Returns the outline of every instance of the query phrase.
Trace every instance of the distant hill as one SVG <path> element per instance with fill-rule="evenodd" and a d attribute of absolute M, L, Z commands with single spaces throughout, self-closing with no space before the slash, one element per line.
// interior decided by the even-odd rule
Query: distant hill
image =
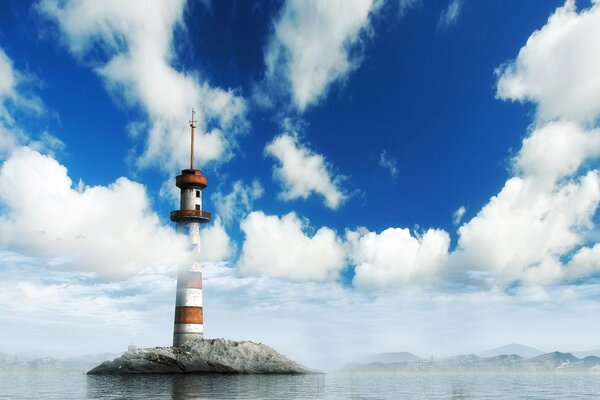
<path fill-rule="evenodd" d="M 600 349 L 596 349 L 596 350 L 583 351 L 571 352 L 573 355 L 581 359 L 585 358 L 589 356 L 593 356 L 600 357 Z"/>
<path fill-rule="evenodd" d="M 600 357 L 594 356 L 587 356 L 581 360 L 581 363 L 583 366 L 588 368 L 600 365 Z"/>
<path fill-rule="evenodd" d="M 431 363 L 427 360 L 424 360 L 412 353 L 406 352 L 392 352 L 388 353 L 383 353 L 372 355 L 373 356 L 362 357 L 360 361 L 347 364 L 341 367 L 342 371 L 354 372 L 367 371 L 379 371 L 402 370 L 414 370 L 429 369 Z"/>
<path fill-rule="evenodd" d="M 406 352 L 393 352 L 389 353 L 383 353 L 377 354 L 373 356 L 368 357 L 365 361 L 369 363 L 382 363 L 386 364 L 391 363 L 396 363 L 409 362 L 421 360 L 421 358 L 412 353 Z"/>
<path fill-rule="evenodd" d="M 578 361 L 577 357 L 570 353 L 564 353 L 556 351 L 551 353 L 543 354 L 532 358 L 528 361 L 543 362 L 552 361 L 552 360 L 573 362 Z"/>
<path fill-rule="evenodd" d="M 542 351 L 535 348 L 518 344 L 513 343 L 483 352 L 478 354 L 481 357 L 485 358 L 494 357 L 502 355 L 517 355 L 523 358 L 531 358 L 539 356 L 546 353 Z"/>
<path fill-rule="evenodd" d="M 528 363 L 535 363 L 550 368 L 556 368 L 562 366 L 566 364 L 576 363 L 580 360 L 571 353 L 552 352 L 545 354 L 527 360 Z"/>

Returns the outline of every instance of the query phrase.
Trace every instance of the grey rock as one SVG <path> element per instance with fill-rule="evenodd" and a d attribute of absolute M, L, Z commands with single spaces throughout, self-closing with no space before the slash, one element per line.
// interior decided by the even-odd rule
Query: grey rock
<path fill-rule="evenodd" d="M 266 345 L 247 341 L 240 342 L 221 339 L 193 340 L 180 347 L 159 347 L 148 349 L 139 349 L 127 352 L 112 361 L 106 361 L 89 371 L 88 374 L 105 375 L 136 374 L 173 374 L 196 373 L 227 373 L 250 374 L 305 374 L 314 372 L 290 360 Z"/>

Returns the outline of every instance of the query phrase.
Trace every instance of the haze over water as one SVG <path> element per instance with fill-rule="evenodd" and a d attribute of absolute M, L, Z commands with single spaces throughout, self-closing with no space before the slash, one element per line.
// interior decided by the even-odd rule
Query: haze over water
<path fill-rule="evenodd" d="M 1 372 L 0 377 L 0 399 L 31 399 L 35 398 L 54 399 L 106 399 L 110 398 L 145 399 L 352 399 L 570 399 L 593 399 L 600 391 L 600 374 L 522 373 L 503 374 L 499 373 L 364 373 L 357 374 L 339 373 L 316 375 L 259 376 L 253 375 L 191 375 L 185 376 L 155 375 L 121 377 L 103 376 L 87 376 L 79 373 Z"/>

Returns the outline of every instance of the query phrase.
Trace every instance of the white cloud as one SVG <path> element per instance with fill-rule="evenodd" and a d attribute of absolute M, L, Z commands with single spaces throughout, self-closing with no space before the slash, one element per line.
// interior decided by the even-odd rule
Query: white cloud
<path fill-rule="evenodd" d="M 560 258 L 584 244 L 586 232 L 593 228 L 593 217 L 600 201 L 600 177 L 595 169 L 581 175 L 575 174 L 585 161 L 600 154 L 600 131 L 585 131 L 570 123 L 555 123 L 534 131 L 524 142 L 523 147 L 515 159 L 515 164 L 521 175 L 510 178 L 498 195 L 493 197 L 474 218 L 459 228 L 459 248 L 454 256 L 457 263 L 475 269 L 490 270 L 497 273 L 501 281 L 523 281 L 530 284 L 545 284 L 565 278 L 565 268 Z"/>
<path fill-rule="evenodd" d="M 4 159 L 11 152 L 23 142 L 25 141 L 25 138 L 18 130 L 10 129 L 5 126 L 0 122 L 0 160 Z"/>
<path fill-rule="evenodd" d="M 399 171 L 397 165 L 397 160 L 393 157 L 387 154 L 386 150 L 383 150 L 380 155 L 379 162 L 379 166 L 388 170 L 392 179 L 392 180 L 396 180 L 399 174 Z"/>
<path fill-rule="evenodd" d="M 333 209 L 337 208 L 347 199 L 347 195 L 340 187 L 341 176 L 332 177 L 331 167 L 322 155 L 315 153 L 309 148 L 298 142 L 298 136 L 283 133 L 272 140 L 265 148 L 265 153 L 277 159 L 280 165 L 274 167 L 274 177 L 281 182 L 284 188 L 280 195 L 283 200 L 291 200 L 300 198 L 307 199 L 313 192 L 324 196 L 326 206 Z"/>
<path fill-rule="evenodd" d="M 462 9 L 462 0 L 451 0 L 446 9 L 443 10 L 440 15 L 437 26 L 439 30 L 441 28 L 446 28 L 455 24 L 460 16 Z"/>
<path fill-rule="evenodd" d="M 218 215 L 211 224 L 203 226 L 201 230 L 201 249 L 200 256 L 202 261 L 213 262 L 220 262 L 228 260 L 234 250 L 234 246 L 222 225 L 221 219 Z"/>
<path fill-rule="evenodd" d="M 0 49 L 0 98 L 5 99 L 3 98 L 15 96 L 16 77 L 12 62 L 8 57 L 4 51 Z"/>
<path fill-rule="evenodd" d="M 290 94 L 297 109 L 301 111 L 321 98 L 332 83 L 345 77 L 360 65 L 360 57 L 352 56 L 351 52 L 359 45 L 362 38 L 369 30 L 371 17 L 380 7 L 383 1 L 371 0 L 332 0 L 323 2 L 318 0 L 287 0 L 279 17 L 274 26 L 274 32 L 265 50 L 266 82 L 269 90 L 282 89 Z"/>
<path fill-rule="evenodd" d="M 458 250 L 451 256 L 456 266 L 491 271 L 499 282 L 523 282 L 530 285 L 541 285 L 594 273 L 599 265 L 594 259 L 597 252 L 596 244 L 588 243 L 595 228 L 594 219 L 600 200 L 600 175 L 595 167 L 600 153 L 600 130 L 591 128 L 600 114 L 600 80 L 596 72 L 600 64 L 600 47 L 597 39 L 600 35 L 600 3 L 594 2 L 589 9 L 577 13 L 574 1 L 567 0 L 564 6 L 557 9 L 542 28 L 531 35 L 515 61 L 508 63 L 498 70 L 497 96 L 504 99 L 535 102 L 537 106 L 537 120 L 513 162 L 515 175 L 508 180 L 498 195 L 493 197 L 474 218 L 459 228 Z"/>
<path fill-rule="evenodd" d="M 498 77 L 497 94 L 498 98 L 520 101 L 531 101 L 537 104 L 538 120 L 545 121 L 558 118 L 582 122 L 592 122 L 599 117 L 600 105 L 600 75 L 597 70 L 600 63 L 600 3 L 596 2 L 588 9 L 577 12 L 575 0 L 567 0 L 564 5 L 556 10 L 544 27 L 533 33 L 519 52 L 518 57 L 497 70 Z"/>
<path fill-rule="evenodd" d="M 44 132 L 37 140 L 33 140 L 20 129 L 15 120 L 12 111 L 17 108 L 21 111 L 39 114 L 43 112 L 44 108 L 40 99 L 26 90 L 28 77 L 14 68 L 13 61 L 8 57 L 4 51 L 0 47 L 0 160 L 4 159 L 17 147 L 27 144 L 38 149 L 53 152 L 57 152 L 63 149 L 64 145 L 61 141 L 47 132 Z"/>
<path fill-rule="evenodd" d="M 408 229 L 391 227 L 380 233 L 370 232 L 364 228 L 348 232 L 344 243 L 346 256 L 355 268 L 354 286 L 361 289 L 416 288 L 425 285 L 455 285 L 463 281 L 490 287 L 518 282 L 530 285 L 544 285 L 593 273 L 600 263 L 589 263 L 586 268 L 581 261 L 593 258 L 596 253 L 586 246 L 594 226 L 593 218 L 600 203 L 600 174 L 588 163 L 600 156 L 600 130 L 587 130 L 572 122 L 555 122 L 534 130 L 523 142 L 522 148 L 513 159 L 515 176 L 509 178 L 500 192 L 495 196 L 470 220 L 465 222 L 458 230 L 458 248 L 450 253 L 450 236 L 443 230 L 429 229 L 425 233 L 412 235 Z M 287 252 L 285 262 L 301 264 L 303 257 L 301 253 Z M 282 240 L 293 243 L 298 230 L 292 232 L 290 237 L 284 230 L 277 230 Z M 466 211 L 462 206 L 454 214 L 454 224 L 460 223 Z M 470 277 L 471 271 L 484 273 L 480 278 Z M 252 250 L 270 252 L 269 248 L 263 245 Z M 263 273 L 271 274 L 275 270 L 265 269 Z M 284 273 L 279 272 L 277 276 L 290 278 Z M 578 252 L 570 263 L 570 255 Z M 244 243 L 244 248 L 252 248 L 250 244 Z"/>
<path fill-rule="evenodd" d="M 27 146 L 34 150 L 47 154 L 54 157 L 58 154 L 62 153 L 66 147 L 65 143 L 56 137 L 44 130 L 37 139 L 28 141 Z"/>
<path fill-rule="evenodd" d="M 144 151 L 138 155 L 137 166 L 144 167 L 155 165 L 170 171 L 186 165 L 189 155 L 189 128 L 187 124 L 192 106 L 196 108 L 199 133 L 195 151 L 201 164 L 213 160 L 226 160 L 235 146 L 235 136 L 247 126 L 245 101 L 233 91 L 214 87 L 191 73 L 176 70 L 171 64 L 175 56 L 172 46 L 173 29 L 181 23 L 185 2 L 181 0 L 166 0 L 149 2 L 141 0 L 124 2 L 116 0 L 98 2 L 91 0 L 69 1 L 43 0 L 38 8 L 46 15 L 57 21 L 72 53 L 81 59 L 93 59 L 96 69 L 110 91 L 120 95 L 131 105 L 140 105 L 147 115 L 149 124 L 134 124 L 133 136 L 142 134 L 145 138 Z M 103 49 L 109 60 L 98 59 L 99 49 Z"/>
<path fill-rule="evenodd" d="M 583 232 L 591 227 L 591 219 L 600 201 L 599 178 L 597 172 L 590 172 L 586 176 L 560 187 L 554 187 L 549 190 L 539 190 L 535 181 L 529 178 L 511 178 L 497 196 L 493 197 L 487 205 L 471 220 L 459 228 L 459 248 L 455 255 L 461 265 L 469 268 L 495 271 L 502 282 L 523 281 L 529 284 L 546 284 L 562 279 L 564 271 L 560 258 L 583 243 Z"/>
<path fill-rule="evenodd" d="M 599 271 L 600 269 L 600 244 L 595 244 L 591 247 L 583 247 L 577 251 L 568 263 L 566 267 L 566 274 L 568 278 L 578 278 L 588 276 Z"/>
<path fill-rule="evenodd" d="M 588 163 L 600 156 L 600 130 L 587 130 L 573 122 L 554 122 L 532 131 L 513 160 L 515 176 L 508 179 L 503 189 L 470 220 L 459 228 L 458 249 L 449 253 L 450 240 L 447 232 L 431 229 L 420 235 L 412 235 L 408 229 L 390 227 L 380 233 L 370 232 L 363 228 L 348 233 L 345 241 L 347 256 L 355 269 L 354 286 L 365 289 L 416 287 L 429 284 L 441 284 L 446 279 L 477 281 L 465 276 L 468 270 L 489 273 L 479 284 L 490 285 L 504 285 L 514 282 L 521 282 L 530 285 L 545 285 L 594 271 L 595 267 L 583 268 L 578 260 L 587 259 L 596 253 L 584 247 L 571 266 L 568 256 L 586 244 L 589 233 L 594 227 L 593 218 L 600 202 L 600 175 Z M 455 224 L 459 223 L 466 210 L 461 206 L 455 215 Z M 288 259 L 302 256 L 289 253 Z M 297 162 L 298 170 L 306 163 Z"/>
<path fill-rule="evenodd" d="M 253 275 L 266 275 L 298 281 L 310 280 L 319 281 L 335 280 L 345 265 L 345 252 L 342 242 L 331 228 L 324 227 L 320 228 L 312 235 L 306 232 L 310 229 L 307 222 L 300 220 L 293 211 L 282 217 L 266 215 L 258 210 L 249 214 L 241 223 L 241 229 L 245 236 L 238 267 L 241 273 Z"/>
<path fill-rule="evenodd" d="M 354 286 L 363 289 L 383 289 L 406 287 L 420 283 L 432 283 L 441 277 L 441 272 L 447 260 L 450 241 L 448 233 L 442 230 L 430 229 L 423 234 L 413 236 L 408 229 L 389 228 L 380 233 L 370 232 L 363 228 L 347 233 L 350 258 L 356 267 L 353 282 Z"/>
<path fill-rule="evenodd" d="M 526 177 L 530 177 L 543 186 L 552 185 L 564 178 L 575 174 L 585 161 L 600 156 L 600 130 L 585 130 L 580 126 L 571 122 L 562 122 L 558 123 L 550 123 L 536 130 L 528 137 L 523 140 L 522 147 L 514 161 L 516 171 Z"/>
<path fill-rule="evenodd" d="M 40 99 L 36 96 L 28 91 L 30 77 L 15 69 L 12 61 L 4 51 L 0 47 L 0 121 L 7 125 L 11 125 L 15 122 L 9 111 L 8 104 L 18 107 L 23 111 L 28 111 L 38 114 L 43 112 L 44 108 Z"/>
<path fill-rule="evenodd" d="M 466 212 L 466 208 L 463 206 L 461 206 L 454 212 L 453 217 L 453 221 L 454 225 L 458 225 L 461 221 Z"/>
<path fill-rule="evenodd" d="M 233 182 L 231 191 L 227 194 L 217 191 L 211 197 L 212 203 L 223 222 L 227 225 L 244 217 L 252 210 L 253 202 L 263 195 L 264 189 L 258 180 L 254 179 L 250 185 L 245 185 L 241 180 Z"/>
<path fill-rule="evenodd" d="M 402 17 L 412 8 L 413 8 L 422 3 L 422 0 L 399 0 L 398 3 L 398 14 L 401 18 Z"/>
<path fill-rule="evenodd" d="M 5 210 L 0 217 L 0 243 L 30 254 L 53 259 L 56 264 L 82 271 L 93 271 L 111 278 L 129 276 L 148 266 L 169 266 L 174 268 L 178 261 L 184 262 L 189 255 L 186 238 L 175 234 L 174 230 L 161 224 L 157 215 L 151 211 L 148 197 L 144 186 L 121 177 L 108 186 L 85 186 L 81 183 L 76 188 L 68 176 L 66 168 L 53 159 L 27 148 L 18 148 L 0 168 L 0 202 Z"/>

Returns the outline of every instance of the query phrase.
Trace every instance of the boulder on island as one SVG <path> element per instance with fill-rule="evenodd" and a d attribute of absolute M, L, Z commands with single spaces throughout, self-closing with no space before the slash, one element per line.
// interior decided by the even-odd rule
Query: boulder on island
<path fill-rule="evenodd" d="M 132 349 L 112 361 L 106 361 L 89 371 L 88 374 L 105 375 L 150 374 L 216 373 L 261 374 L 305 374 L 314 372 L 290 360 L 267 345 L 246 341 L 240 342 L 222 339 L 211 339 L 209 340 L 192 340 L 180 347 L 160 347 L 145 349 Z"/>

